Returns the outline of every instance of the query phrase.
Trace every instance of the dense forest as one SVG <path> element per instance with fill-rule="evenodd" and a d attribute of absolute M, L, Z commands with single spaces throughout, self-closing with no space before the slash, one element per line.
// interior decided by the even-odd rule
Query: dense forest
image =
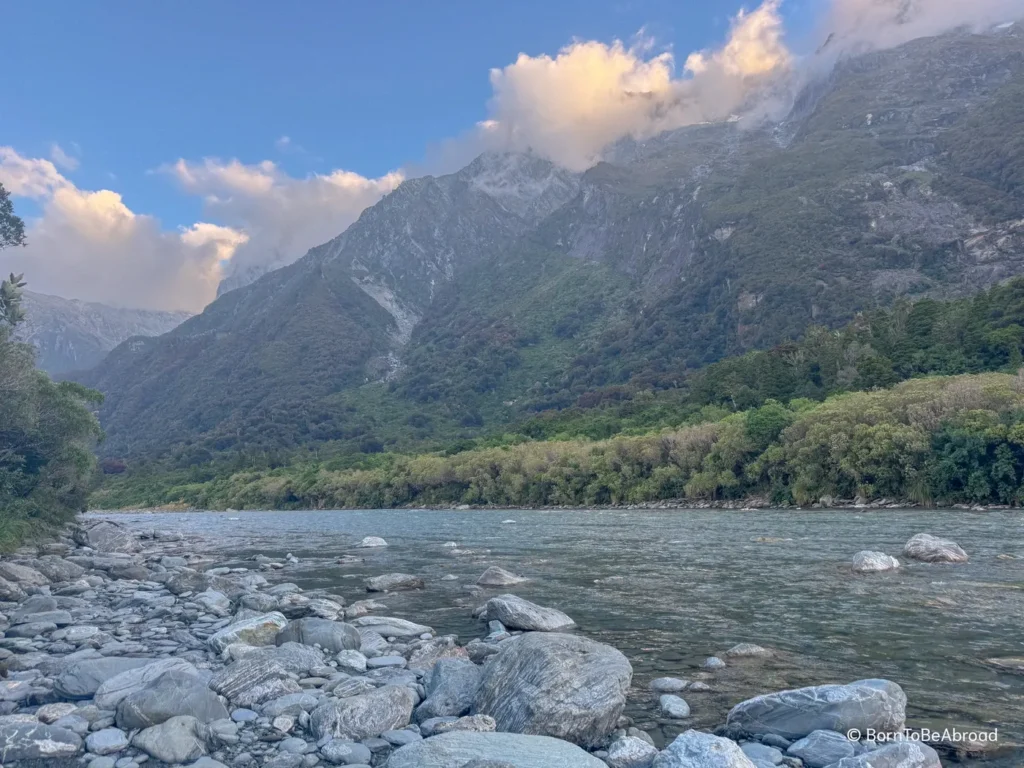
<path fill-rule="evenodd" d="M 13 329 L 25 318 L 21 300 L 22 278 L 13 274 L 0 284 L 0 550 L 11 549 L 27 538 L 44 532 L 71 519 L 75 513 L 84 510 L 95 465 L 93 447 L 100 434 L 99 424 L 91 409 L 99 402 L 99 394 L 74 383 L 56 383 L 36 368 L 34 348 L 13 340 Z M 25 239 L 23 222 L 15 215 L 7 192 L 0 184 L 0 249 L 22 245 Z"/>

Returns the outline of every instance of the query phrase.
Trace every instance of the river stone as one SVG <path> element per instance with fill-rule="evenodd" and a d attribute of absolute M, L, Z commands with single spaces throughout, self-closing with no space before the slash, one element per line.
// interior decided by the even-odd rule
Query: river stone
<path fill-rule="evenodd" d="M 12 638 L 32 638 L 43 635 L 49 634 L 57 629 L 57 625 L 50 622 L 33 622 L 19 625 L 6 630 L 6 636 Z"/>
<path fill-rule="evenodd" d="M 208 588 L 208 576 L 196 570 L 184 568 L 173 574 L 165 583 L 165 587 L 174 595 L 180 595 L 189 592 L 202 592 Z"/>
<path fill-rule="evenodd" d="M 208 612 L 220 617 L 227 617 L 231 612 L 231 602 L 223 593 L 209 589 L 194 596 L 192 600 L 200 605 Z"/>
<path fill-rule="evenodd" d="M 262 708 L 262 714 L 271 719 L 287 715 L 297 717 L 303 712 L 309 712 L 319 704 L 319 698 L 309 693 L 301 692 L 286 695 L 265 703 Z"/>
<path fill-rule="evenodd" d="M 279 599 L 266 593 L 255 592 L 245 594 L 240 598 L 239 603 L 242 607 L 263 613 L 273 611 L 277 609 L 279 605 Z"/>
<path fill-rule="evenodd" d="M 660 693 L 676 693 L 686 689 L 688 682 L 682 679 L 669 677 L 662 677 L 652 680 L 649 687 L 653 691 Z"/>
<path fill-rule="evenodd" d="M 326 663 L 323 653 L 317 648 L 293 642 L 287 642 L 279 646 L 250 649 L 242 658 L 264 659 L 275 662 L 286 670 L 305 678 L 314 670 L 324 667 Z"/>
<path fill-rule="evenodd" d="M 189 716 L 177 716 L 157 725 L 142 730 L 132 739 L 132 745 L 154 758 L 169 764 L 182 763 L 195 760 L 207 753 L 201 725 L 196 718 Z"/>
<path fill-rule="evenodd" d="M 653 762 L 653 768 L 757 768 L 753 762 L 747 757 L 736 743 L 730 740 L 694 730 L 688 730 L 681 734 L 657 756 Z"/>
<path fill-rule="evenodd" d="M 125 671 L 145 666 L 154 662 L 152 658 L 103 657 L 77 661 L 66 665 L 57 675 L 54 680 L 54 690 L 62 698 L 74 700 L 91 698 L 95 694 L 102 683 Z"/>
<path fill-rule="evenodd" d="M 468 713 L 473 705 L 481 680 L 481 668 L 467 660 L 451 659 L 441 659 L 435 665 L 424 681 L 426 700 L 416 708 L 415 719 L 418 723 L 433 717 L 460 716 Z"/>
<path fill-rule="evenodd" d="M 351 624 L 318 618 L 309 617 L 292 621 L 276 635 L 275 641 L 278 646 L 292 642 L 308 646 L 318 645 L 330 654 L 346 650 L 359 650 L 362 642 L 358 630 Z"/>
<path fill-rule="evenodd" d="M 362 630 L 364 629 L 384 637 L 409 638 L 414 638 L 427 633 L 432 633 L 432 628 L 401 619 L 392 617 L 364 616 L 352 620 L 348 623 Z"/>
<path fill-rule="evenodd" d="M 929 746 L 917 741 L 901 741 L 888 744 L 880 748 L 857 756 L 844 758 L 828 768 L 942 768 L 938 753 Z"/>
<path fill-rule="evenodd" d="M 52 582 L 69 582 L 80 578 L 87 572 L 84 568 L 61 557 L 54 555 L 46 555 L 32 562 L 32 566 Z"/>
<path fill-rule="evenodd" d="M 740 643 L 725 651 L 725 655 L 732 658 L 760 658 L 769 657 L 773 655 L 772 651 L 756 644 L 748 643 Z"/>
<path fill-rule="evenodd" d="M 38 722 L 27 722 L 9 721 L 0 725 L 0 765 L 19 760 L 65 758 L 78 754 L 82 747 L 82 740 L 76 733 L 63 728 Z"/>
<path fill-rule="evenodd" d="M 230 717 L 228 712 L 216 694 L 197 676 L 187 671 L 173 670 L 164 674 L 144 688 L 133 692 L 122 699 L 117 708 L 116 721 L 119 727 L 129 730 L 153 726 L 179 715 L 191 715 L 201 722 L 206 723 Z"/>
<path fill-rule="evenodd" d="M 824 768 L 846 757 L 855 756 L 856 750 L 850 740 L 843 734 L 828 730 L 816 730 L 792 744 L 787 751 L 788 755 L 801 759 L 807 768 Z"/>
<path fill-rule="evenodd" d="M 357 546 L 361 548 L 370 548 L 385 547 L 389 545 L 383 538 L 372 536 L 368 536 L 363 538 Z"/>
<path fill-rule="evenodd" d="M 124 527 L 111 521 L 101 520 L 88 523 L 74 532 L 74 539 L 78 543 L 103 553 L 131 553 L 139 550 L 139 544 L 136 538 Z"/>
<path fill-rule="evenodd" d="M 365 587 L 368 592 L 384 592 L 401 590 L 420 589 L 424 588 L 424 580 L 414 575 L 399 573 L 391 573 L 375 577 L 371 577 L 364 580 Z"/>
<path fill-rule="evenodd" d="M 491 566 L 485 571 L 477 581 L 477 584 L 481 586 L 509 586 L 527 581 L 527 579 L 497 566 Z"/>
<path fill-rule="evenodd" d="M 130 745 L 127 735 L 121 730 L 117 728 L 106 728 L 89 734 L 86 738 L 86 748 L 90 753 L 103 756 L 122 751 Z"/>
<path fill-rule="evenodd" d="M 898 569 L 900 565 L 897 559 L 884 553 L 865 550 L 855 554 L 852 561 L 852 571 L 859 573 L 869 573 L 889 571 Z"/>
<path fill-rule="evenodd" d="M 434 730 L 436 734 L 458 731 L 489 732 L 496 732 L 496 722 L 491 716 L 476 714 L 478 715 L 464 716 L 456 719 L 438 723 Z"/>
<path fill-rule="evenodd" d="M 17 583 L 8 580 L 0 576 L 0 601 L 9 602 L 17 602 L 25 600 L 26 594 Z"/>
<path fill-rule="evenodd" d="M 608 755 L 605 760 L 609 768 L 650 768 L 659 751 L 653 745 L 638 737 L 632 736 L 624 736 L 611 743 L 608 748 Z"/>
<path fill-rule="evenodd" d="M 209 638 L 208 645 L 217 653 L 223 652 L 227 646 L 237 643 L 253 646 L 263 646 L 274 645 L 279 632 L 289 623 L 281 613 L 271 612 L 253 618 L 233 623 L 217 632 Z"/>
<path fill-rule="evenodd" d="M 94 704 L 101 709 L 115 710 L 120 702 L 130 694 L 145 688 L 167 672 L 180 671 L 198 677 L 198 671 L 193 665 L 182 659 L 172 658 L 171 659 L 151 660 L 144 666 L 127 670 L 108 679 L 98 686 L 94 698 Z"/>
<path fill-rule="evenodd" d="M 511 594 L 506 594 L 491 599 L 487 602 L 486 609 L 488 619 L 501 621 L 507 628 L 515 630 L 555 632 L 575 627 L 575 623 L 570 617 L 558 610 L 538 605 Z"/>
<path fill-rule="evenodd" d="M 969 560 L 967 553 L 955 542 L 935 537 L 924 533 L 913 536 L 904 546 L 903 555 L 908 558 L 931 563 L 965 563 Z"/>
<path fill-rule="evenodd" d="M 338 670 L 351 674 L 361 674 L 366 672 L 367 668 L 366 664 L 367 659 L 360 651 L 354 650 L 345 650 L 338 653 L 335 657 L 338 665 Z"/>
<path fill-rule="evenodd" d="M 484 668 L 473 712 L 494 716 L 500 731 L 552 736 L 587 747 L 599 744 L 616 725 L 623 710 L 633 671 L 627 659 L 616 649 L 579 636 L 554 633 L 529 633 L 503 642 L 499 653 L 492 657 Z"/>
<path fill-rule="evenodd" d="M 277 662 L 260 657 L 250 657 L 246 656 L 216 673 L 209 682 L 210 688 L 229 699 L 235 706 L 250 708 L 262 703 L 288 694 L 301 692 L 301 688 L 290 676 L 288 671 Z"/>
<path fill-rule="evenodd" d="M 499 732 L 480 732 L 458 731 L 436 736 L 404 746 L 393 752 L 387 763 L 387 768 L 464 768 L 468 765 L 505 765 L 520 768 L 607 768 L 604 762 L 572 744 L 550 737 Z"/>
<path fill-rule="evenodd" d="M 732 730 L 752 735 L 775 734 L 788 739 L 799 739 L 817 730 L 830 730 L 844 733 L 853 727 L 861 730 L 894 731 L 902 728 L 905 721 L 906 696 L 900 686 L 887 680 L 871 679 L 852 682 L 847 685 L 824 685 L 783 691 L 756 697 L 736 705 L 728 714 L 727 724 Z"/>
<path fill-rule="evenodd" d="M 369 748 L 361 744 L 340 739 L 332 739 L 320 748 L 321 756 L 329 763 L 334 764 L 355 765 L 362 764 L 369 765 L 372 759 L 372 754 Z"/>
<path fill-rule="evenodd" d="M 749 742 L 741 745 L 741 749 L 748 758 L 760 768 L 761 766 L 776 765 L 782 763 L 784 756 L 782 751 L 775 747 L 756 742 Z"/>
<path fill-rule="evenodd" d="M 359 740 L 377 736 L 385 731 L 404 727 L 409 723 L 415 702 L 415 695 L 410 688 L 396 686 L 386 686 L 372 692 L 343 699 L 329 699 L 311 712 L 309 728 L 318 739 L 326 737 Z"/>
<path fill-rule="evenodd" d="M 38 587 L 50 585 L 50 581 L 41 573 L 33 568 L 12 562 L 0 561 L 0 577 L 12 582 L 18 583 L 22 588 L 27 587 Z"/>
<path fill-rule="evenodd" d="M 690 708 L 686 701 L 682 698 L 673 694 L 662 694 L 659 699 L 659 706 L 662 713 L 669 717 L 677 719 L 682 719 L 690 716 Z"/>
<path fill-rule="evenodd" d="M 40 721 L 47 724 L 51 724 L 61 718 L 74 712 L 78 709 L 78 705 L 68 702 L 56 702 L 41 706 L 36 712 L 36 717 Z"/>

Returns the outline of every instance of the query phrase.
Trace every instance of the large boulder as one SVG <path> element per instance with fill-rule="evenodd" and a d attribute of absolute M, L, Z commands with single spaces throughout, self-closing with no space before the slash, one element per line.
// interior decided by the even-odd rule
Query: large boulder
<path fill-rule="evenodd" d="M 354 618 L 349 623 L 358 629 L 373 632 L 383 637 L 410 638 L 418 637 L 419 635 L 433 632 L 430 627 L 393 617 L 369 616 Z"/>
<path fill-rule="evenodd" d="M 572 744 L 551 737 L 495 732 L 455 731 L 412 743 L 395 750 L 387 763 L 387 768 L 463 768 L 470 765 L 491 766 L 505 765 L 517 768 L 606 768 L 606 763 Z"/>
<path fill-rule="evenodd" d="M 302 677 L 308 677 L 313 670 L 323 667 L 327 664 L 323 654 L 319 649 L 293 642 L 287 642 L 279 646 L 250 649 L 242 658 L 251 659 L 261 659 L 274 662 L 282 667 L 287 671 Z"/>
<path fill-rule="evenodd" d="M 857 752 L 852 741 L 846 735 L 833 731 L 818 730 L 811 733 L 791 745 L 787 750 L 788 755 L 799 758 L 807 768 L 824 768 L 833 764 L 846 757 L 853 757 Z"/>
<path fill-rule="evenodd" d="M 600 744 L 609 732 L 614 729 L 623 710 L 632 675 L 632 668 L 625 656 L 612 647 L 578 636 L 554 633 L 532 633 L 502 642 L 500 651 L 484 666 L 473 712 L 493 716 L 500 731 L 551 736 L 588 747 Z"/>
<path fill-rule="evenodd" d="M 606 761 L 609 768 L 650 768 L 658 753 L 657 748 L 647 741 L 639 737 L 626 735 L 616 740 L 609 745 Z"/>
<path fill-rule="evenodd" d="M 774 734 L 790 740 L 800 739 L 817 730 L 829 730 L 844 733 L 851 729 L 883 731 L 896 731 L 903 727 L 905 720 L 906 695 L 897 683 L 879 679 L 856 681 L 847 685 L 824 685 L 784 691 L 759 696 L 736 705 L 728 714 L 727 725 L 732 731 L 752 735 Z"/>
<path fill-rule="evenodd" d="M 527 579 L 504 569 L 498 566 L 491 566 L 483 573 L 477 581 L 477 584 L 481 586 L 509 586 L 527 581 Z"/>
<path fill-rule="evenodd" d="M 233 623 L 217 632 L 208 639 L 208 646 L 216 652 L 221 653 L 230 645 L 238 643 L 256 647 L 274 645 L 279 632 L 289 623 L 281 613 L 271 612 Z"/>
<path fill-rule="evenodd" d="M 301 688 L 292 678 L 288 671 L 275 661 L 259 656 L 245 656 L 216 673 L 209 682 L 209 687 L 227 698 L 237 707 L 251 708 L 262 703 L 288 694 L 301 692 Z"/>
<path fill-rule="evenodd" d="M 865 550 L 855 554 L 852 561 L 852 570 L 857 573 L 869 573 L 890 571 L 898 569 L 900 565 L 897 559 L 884 553 Z"/>
<path fill-rule="evenodd" d="M 206 754 L 205 730 L 195 717 L 188 716 L 176 716 L 160 724 L 142 730 L 131 740 L 134 746 L 154 758 L 168 764 L 178 764 L 193 761 Z"/>
<path fill-rule="evenodd" d="M 501 621 L 507 628 L 515 630 L 554 632 L 558 632 L 575 627 L 575 623 L 569 616 L 555 609 L 537 605 L 512 594 L 506 594 L 490 599 L 486 604 L 487 619 Z"/>
<path fill-rule="evenodd" d="M 33 568 L 17 563 L 4 561 L 0 561 L 0 576 L 8 581 L 17 583 L 22 587 L 35 587 L 46 586 L 50 584 L 50 580 L 41 573 Z"/>
<path fill-rule="evenodd" d="M 108 520 L 88 521 L 84 526 L 75 530 L 74 538 L 77 543 L 103 553 L 130 553 L 138 551 L 139 543 L 135 536 L 131 533 L 124 526 Z"/>
<path fill-rule="evenodd" d="M 359 740 L 378 736 L 385 731 L 404 728 L 410 721 L 416 696 L 411 689 L 399 686 L 386 686 L 371 692 L 342 699 L 329 699 L 312 711 L 310 718 L 310 731 L 319 739 L 326 737 Z"/>
<path fill-rule="evenodd" d="M 908 558 L 929 563 L 967 563 L 968 555 L 959 545 L 952 541 L 939 538 L 925 533 L 914 535 L 904 546 L 903 555 Z"/>
<path fill-rule="evenodd" d="M 417 722 L 436 717 L 462 716 L 469 712 L 474 702 L 481 679 L 481 668 L 467 660 L 448 658 L 438 660 L 425 679 L 426 700 L 416 708 L 415 717 Z"/>
<path fill-rule="evenodd" d="M 693 730 L 689 730 L 681 734 L 656 757 L 653 763 L 653 768 L 757 768 L 736 743 L 728 739 Z"/>
<path fill-rule="evenodd" d="M 73 581 L 85 575 L 85 569 L 78 565 L 55 555 L 46 555 L 32 562 L 32 567 L 42 574 L 53 583 Z"/>
<path fill-rule="evenodd" d="M 132 692 L 119 703 L 116 713 L 116 722 L 121 729 L 130 730 L 145 728 L 162 723 L 175 716 L 190 715 L 203 723 L 229 718 L 229 714 L 220 699 L 201 678 L 187 671 L 173 670 L 165 673 L 143 689 Z"/>
<path fill-rule="evenodd" d="M 124 698 L 133 693 L 145 688 L 167 672 L 178 671 L 197 676 L 198 672 L 194 666 L 183 659 L 171 658 L 172 659 L 150 660 L 147 665 L 126 670 L 104 681 L 95 691 L 94 702 L 100 709 L 114 711 Z"/>
<path fill-rule="evenodd" d="M 63 728 L 38 722 L 8 721 L 0 725 L 0 765 L 22 760 L 68 758 L 78 754 L 82 747 L 82 740 L 76 733 Z"/>
<path fill-rule="evenodd" d="M 367 578 L 363 581 L 368 592 L 385 592 L 402 590 L 421 589 L 425 586 L 422 578 L 410 574 L 396 573 L 390 573 L 379 576 Z"/>
<path fill-rule="evenodd" d="M 277 634 L 275 640 L 278 646 L 288 643 L 297 643 L 308 646 L 318 645 L 329 653 L 336 653 L 346 650 L 359 650 L 361 646 L 361 638 L 357 628 L 350 624 L 319 618 L 308 617 L 292 621 Z"/>
<path fill-rule="evenodd" d="M 54 690 L 61 698 L 75 700 L 92 698 L 104 682 L 126 671 L 153 663 L 154 659 L 146 658 L 105 657 L 76 661 L 65 665 L 54 679 Z"/>
<path fill-rule="evenodd" d="M 915 741 L 899 741 L 857 756 L 844 758 L 828 768 L 942 768 L 938 753 L 928 745 Z"/>

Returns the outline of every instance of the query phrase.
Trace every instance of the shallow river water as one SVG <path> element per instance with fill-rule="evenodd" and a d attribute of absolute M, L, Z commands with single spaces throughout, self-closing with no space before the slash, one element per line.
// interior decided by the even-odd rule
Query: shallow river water
<path fill-rule="evenodd" d="M 393 571 L 416 574 L 427 580 L 426 590 L 385 595 L 386 613 L 427 624 L 443 634 L 457 633 L 463 642 L 487 634 L 485 625 L 470 614 L 489 597 L 504 590 L 565 611 L 578 623 L 578 632 L 621 649 L 635 669 L 628 713 L 661 741 L 688 727 L 712 728 L 724 722 L 727 709 L 742 699 L 778 689 L 880 676 L 900 683 L 908 695 L 908 726 L 999 731 L 1000 744 L 1024 743 L 1024 677 L 987 668 L 985 658 L 1024 656 L 1024 516 L 1014 512 L 918 511 L 359 511 L 118 514 L 115 519 L 141 529 L 177 529 L 196 539 L 198 550 L 228 564 L 240 564 L 257 552 L 278 558 L 291 551 L 301 562 L 269 577 L 340 594 L 350 601 L 367 597 L 361 579 Z M 955 566 L 908 563 L 898 573 L 858 576 L 849 569 L 850 556 L 862 549 L 875 549 L 899 556 L 904 542 L 919 531 L 954 539 L 971 555 L 969 564 Z M 706 680 L 714 692 L 685 694 L 694 716 L 683 723 L 662 721 L 646 684 L 658 675 Z M 701 671 L 702 660 L 741 642 L 752 642 L 775 650 L 773 659 L 736 661 L 719 673 Z M 488 565 L 500 565 L 531 579 L 516 587 L 472 593 L 468 589 Z M 379 551 L 353 548 L 366 535 L 384 536 L 391 546 Z M 1015 751 L 998 765 L 1024 765 L 1024 751 Z M 357 554 L 363 562 L 342 566 L 334 561 L 343 554 Z M 457 541 L 459 555 L 441 545 Z"/>

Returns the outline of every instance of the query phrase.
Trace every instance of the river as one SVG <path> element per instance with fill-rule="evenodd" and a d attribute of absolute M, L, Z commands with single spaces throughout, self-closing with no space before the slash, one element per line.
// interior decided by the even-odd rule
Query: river
<path fill-rule="evenodd" d="M 1024 516 L 1014 512 L 920 511 L 616 511 L 365 511 L 118 514 L 115 519 L 138 529 L 176 529 L 195 539 L 197 550 L 229 565 L 241 565 L 256 552 L 279 558 L 291 551 L 301 562 L 269 577 L 335 593 L 351 601 L 366 598 L 362 578 L 389 572 L 413 573 L 427 580 L 426 590 L 385 595 L 386 613 L 433 626 L 441 634 L 457 633 L 463 642 L 487 634 L 484 624 L 472 618 L 472 610 L 498 591 L 512 591 L 525 598 L 563 610 L 576 620 L 579 632 L 622 650 L 635 669 L 628 713 L 662 743 L 687 727 L 715 728 L 735 702 L 773 690 L 880 676 L 899 682 L 908 695 L 908 726 L 998 731 L 1000 743 L 1024 742 L 1024 678 L 985 667 L 987 657 L 1024 657 Z M 967 565 L 906 564 L 899 572 L 861 576 L 850 572 L 850 556 L 861 549 L 875 549 L 898 556 L 906 540 L 920 531 L 955 540 L 971 555 Z M 694 715 L 682 723 L 661 720 L 647 683 L 662 675 L 709 682 L 712 692 L 684 694 Z M 743 641 L 774 649 L 773 658 L 732 661 L 726 670 L 709 674 L 700 669 L 703 660 Z M 468 589 L 488 565 L 499 565 L 531 579 L 517 587 L 473 593 Z M 391 546 L 377 551 L 353 548 L 366 535 L 384 536 Z M 343 566 L 336 559 L 346 553 L 364 560 Z M 1000 764 L 1017 765 L 1024 755 L 1021 750 Z"/>

